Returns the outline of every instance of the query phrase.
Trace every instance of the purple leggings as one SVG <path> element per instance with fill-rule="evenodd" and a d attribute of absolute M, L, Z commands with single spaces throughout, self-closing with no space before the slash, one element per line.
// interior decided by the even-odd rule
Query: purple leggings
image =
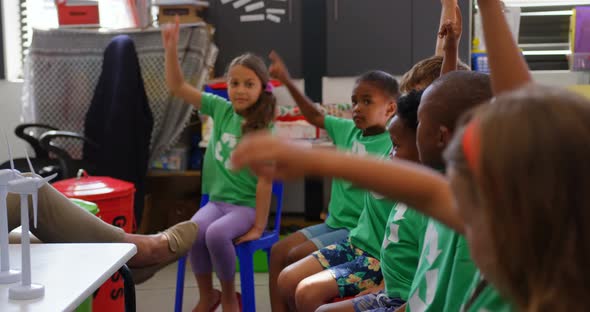
<path fill-rule="evenodd" d="M 195 274 L 204 274 L 211 273 L 214 265 L 218 278 L 222 281 L 234 281 L 236 256 L 234 248 L 233 240 L 244 234 L 252 228 L 255 220 L 255 209 L 249 207 L 239 206 L 227 203 L 217 202 L 210 202 L 198 210 L 191 220 L 199 225 L 198 236 L 189 253 L 189 257 L 192 269 Z"/>

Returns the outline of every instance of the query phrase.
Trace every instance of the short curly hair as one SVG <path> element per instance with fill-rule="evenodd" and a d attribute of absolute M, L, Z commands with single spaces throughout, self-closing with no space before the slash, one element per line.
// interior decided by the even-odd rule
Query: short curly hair
<path fill-rule="evenodd" d="M 424 90 L 435 80 L 440 76 L 443 60 L 443 56 L 432 56 L 417 63 L 407 72 L 403 75 L 400 81 L 400 92 L 403 94 L 410 92 L 412 90 Z M 458 70 L 471 70 L 468 65 L 458 60 Z"/>

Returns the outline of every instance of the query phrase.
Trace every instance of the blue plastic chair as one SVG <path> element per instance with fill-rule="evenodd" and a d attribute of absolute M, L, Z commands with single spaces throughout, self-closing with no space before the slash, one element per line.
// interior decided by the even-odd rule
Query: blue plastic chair
<path fill-rule="evenodd" d="M 242 301 L 242 307 L 244 312 L 256 312 L 254 278 L 254 271 L 253 256 L 256 251 L 261 250 L 266 251 L 268 265 L 270 265 L 270 252 L 271 248 L 279 239 L 281 215 L 283 200 L 283 185 L 280 181 L 273 183 L 272 192 L 276 199 L 276 211 L 274 227 L 271 231 L 266 231 L 260 239 L 235 246 L 236 253 L 240 264 L 240 274 Z M 186 258 L 186 255 L 179 260 L 178 267 L 176 289 L 175 307 L 174 312 L 182 312 Z M 208 203 L 209 199 L 207 194 L 202 194 L 200 206 L 201 207 Z"/>

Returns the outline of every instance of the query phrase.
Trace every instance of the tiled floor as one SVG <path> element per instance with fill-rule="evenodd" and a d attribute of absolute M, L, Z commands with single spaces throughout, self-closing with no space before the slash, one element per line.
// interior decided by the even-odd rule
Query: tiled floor
<path fill-rule="evenodd" d="M 177 267 L 175 263 L 160 271 L 151 279 L 143 284 L 136 286 L 137 311 L 142 312 L 158 312 L 173 311 L 174 307 L 176 278 Z M 270 312 L 270 303 L 268 291 L 268 274 L 256 274 L 255 279 L 257 312 Z M 191 311 L 198 301 L 198 295 L 196 283 L 189 265 L 187 262 L 187 268 L 185 278 L 185 287 L 183 305 L 183 311 Z M 236 288 L 240 289 L 239 277 L 239 273 L 236 274 Z M 214 283 L 216 288 L 220 289 L 218 281 Z M 219 307 L 217 311 L 222 311 Z"/>

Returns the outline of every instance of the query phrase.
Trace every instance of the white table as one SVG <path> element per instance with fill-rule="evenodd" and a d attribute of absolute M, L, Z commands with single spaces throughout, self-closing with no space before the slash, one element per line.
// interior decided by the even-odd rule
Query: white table
<path fill-rule="evenodd" d="M 103 244 L 35 244 L 31 245 L 32 282 L 45 285 L 45 296 L 39 299 L 22 301 L 10 300 L 8 296 L 8 289 L 16 284 L 0 285 L 0 311 L 4 312 L 19 311 L 70 311 L 74 309 L 80 304 L 105 282 L 108 278 L 120 269 L 137 251 L 134 244 L 123 244 L 105 243 Z M 20 245 L 10 245 L 10 261 L 12 269 L 20 269 L 21 263 L 21 250 Z"/>

